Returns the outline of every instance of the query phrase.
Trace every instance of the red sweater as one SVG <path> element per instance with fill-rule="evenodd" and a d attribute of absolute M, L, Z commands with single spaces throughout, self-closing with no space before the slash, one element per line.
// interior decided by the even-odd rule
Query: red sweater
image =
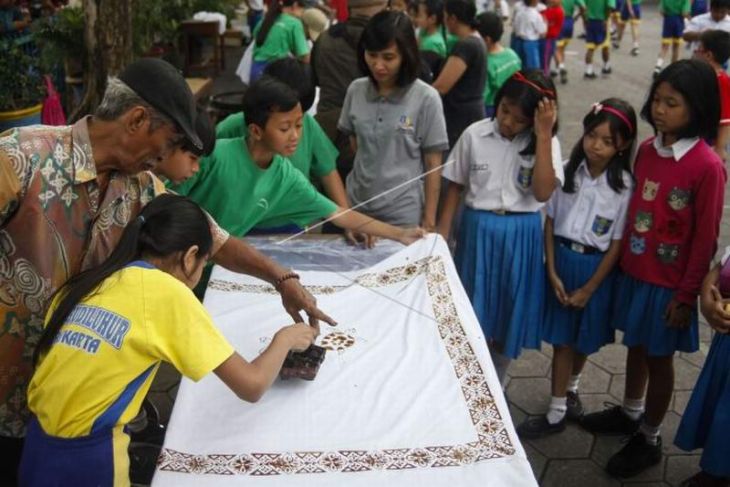
<path fill-rule="evenodd" d="M 621 270 L 637 279 L 675 290 L 674 300 L 694 306 L 703 280 L 708 271 L 717 247 L 717 242 L 724 201 L 724 188 L 727 176 L 723 163 L 704 140 L 699 140 L 678 162 L 673 158 L 660 157 L 653 145 L 654 136 L 641 143 L 636 159 L 635 174 L 637 185 L 629 205 L 621 262 Z"/>
<path fill-rule="evenodd" d="M 546 37 L 548 39 L 557 39 L 561 33 L 564 20 L 564 10 L 560 5 L 555 7 L 547 7 L 545 10 L 541 11 L 547 26 Z"/>

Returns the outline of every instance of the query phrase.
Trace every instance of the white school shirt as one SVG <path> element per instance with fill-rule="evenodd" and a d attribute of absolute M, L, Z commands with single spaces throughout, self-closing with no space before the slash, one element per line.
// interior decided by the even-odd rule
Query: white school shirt
<path fill-rule="evenodd" d="M 710 12 L 693 17 L 687 24 L 684 31 L 685 32 L 702 32 L 706 30 L 722 30 L 730 33 L 730 15 L 727 15 L 717 23 L 712 17 Z M 698 41 L 693 41 L 689 47 L 693 52 L 698 47 L 699 43 Z"/>
<path fill-rule="evenodd" d="M 546 34 L 547 28 L 544 19 L 536 7 L 525 7 L 516 13 L 513 23 L 513 29 L 516 36 L 525 40 L 538 40 Z"/>
<path fill-rule="evenodd" d="M 536 200 L 531 189 L 532 175 L 535 162 L 535 155 L 523 156 L 518 153 L 528 145 L 530 138 L 529 133 L 516 136 L 512 141 L 501 136 L 496 120 L 485 119 L 471 125 L 464 131 L 451 152 L 443 170 L 443 177 L 453 182 L 466 187 L 465 204 L 471 208 L 479 210 L 496 211 L 533 212 L 540 210 L 545 204 Z M 551 146 L 552 152 L 552 161 L 556 177 L 562 185 L 564 176 L 560 145 L 557 137 L 553 137 Z"/>
<path fill-rule="evenodd" d="M 628 172 L 623 172 L 623 179 L 626 189 L 618 193 L 609 186 L 607 172 L 594 179 L 589 173 L 586 162 L 582 161 L 574 176 L 574 193 L 567 193 L 561 188 L 556 189 L 546 206 L 546 215 L 553 219 L 554 235 L 566 238 L 584 245 L 598 248 L 603 252 L 607 251 L 612 241 L 622 239 L 626 221 L 627 211 L 633 184 L 631 176 Z"/>

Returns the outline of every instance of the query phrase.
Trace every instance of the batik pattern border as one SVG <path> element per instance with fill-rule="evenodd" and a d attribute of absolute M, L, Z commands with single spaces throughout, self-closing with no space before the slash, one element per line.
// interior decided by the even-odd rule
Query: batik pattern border
<path fill-rule="evenodd" d="M 427 257 L 410 264 L 389 269 L 385 272 L 362 274 L 354 282 L 365 287 L 382 287 L 409 280 L 425 273 L 427 286 L 439 332 L 455 371 L 475 429 L 477 441 L 448 446 L 433 446 L 369 451 L 364 450 L 312 451 L 273 453 L 213 454 L 199 455 L 163 448 L 158 461 L 158 470 L 196 474 L 269 476 L 295 474 L 343 472 L 360 472 L 376 470 L 403 470 L 419 468 L 454 467 L 514 455 L 516 451 L 489 387 L 483 370 L 463 328 L 454 302 L 442 257 Z M 221 291 L 255 293 L 273 293 L 271 286 L 245 285 L 212 279 L 210 287 Z M 304 286 L 314 294 L 331 294 L 340 291 L 350 286 Z"/>

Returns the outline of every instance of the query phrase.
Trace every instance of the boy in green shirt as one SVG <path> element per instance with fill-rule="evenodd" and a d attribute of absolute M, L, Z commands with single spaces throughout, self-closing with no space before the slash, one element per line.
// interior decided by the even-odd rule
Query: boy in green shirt
<path fill-rule="evenodd" d="M 684 19 L 689 18 L 690 10 L 690 0 L 660 0 L 660 12 L 663 17 L 662 40 L 660 51 L 653 74 L 655 78 L 662 69 L 670 44 L 672 47 L 671 63 L 677 61 L 679 57 L 679 50 L 682 40 L 684 28 Z"/>
<path fill-rule="evenodd" d="M 496 93 L 508 78 L 521 69 L 522 65 L 520 58 L 512 49 L 503 47 L 500 42 L 503 31 L 503 23 L 499 15 L 494 12 L 484 12 L 477 17 L 477 28 L 487 47 L 487 78 L 484 93 L 485 111 L 487 117 L 492 118 L 495 112 L 494 101 Z"/>
<path fill-rule="evenodd" d="M 560 35 L 556 44 L 556 50 L 555 57 L 557 62 L 560 75 L 560 80 L 562 84 L 567 84 L 567 71 L 564 64 L 565 56 L 565 48 L 573 37 L 574 33 L 574 23 L 575 19 L 584 15 L 585 9 L 585 5 L 584 0 L 563 0 L 562 5 L 564 12 L 564 20 Z M 577 7 L 578 12 L 575 11 Z"/>
<path fill-rule="evenodd" d="M 585 0 L 587 21 L 586 22 L 586 48 L 585 61 L 586 65 L 584 75 L 588 79 L 594 79 L 597 77 L 594 71 L 593 62 L 593 55 L 596 48 L 601 48 L 604 64 L 602 68 L 602 74 L 607 75 L 612 72 L 610 65 L 610 44 L 607 35 L 607 20 L 610 14 L 615 8 L 615 0 Z"/>
<path fill-rule="evenodd" d="M 380 222 L 355 211 L 342 208 L 318 192 L 301 172 L 294 168 L 286 158 L 296 150 L 302 125 L 302 113 L 297 94 L 286 85 L 266 76 L 250 86 L 243 100 L 243 107 L 248 119 L 248 138 L 219 139 L 212 154 L 202 160 L 200 172 L 185 182 L 171 187 L 173 191 L 189 197 L 200 205 L 226 230 L 234 236 L 241 237 L 264 219 L 278 226 L 293 223 L 303 227 L 321 218 L 331 218 L 334 224 L 349 230 L 387 238 L 409 244 L 423 236 L 424 232 L 421 228 L 402 229 Z"/>
<path fill-rule="evenodd" d="M 306 112 L 303 117 L 303 125 L 296 151 L 287 157 L 294 167 L 303 173 L 307 179 L 320 183 L 325 194 L 340 207 L 350 208 L 343 182 L 336 168 L 337 150 L 313 117 Z M 292 58 L 277 60 L 266 67 L 264 74 L 280 81 L 299 93 L 299 99 L 303 111 L 308 110 L 314 102 L 315 88 L 311 80 L 311 72 L 308 66 Z M 216 126 L 216 138 L 238 138 L 248 136 L 248 131 L 244 112 L 239 112 L 229 116 Z M 256 227 L 260 229 L 273 229 L 278 226 L 264 218 Z"/>

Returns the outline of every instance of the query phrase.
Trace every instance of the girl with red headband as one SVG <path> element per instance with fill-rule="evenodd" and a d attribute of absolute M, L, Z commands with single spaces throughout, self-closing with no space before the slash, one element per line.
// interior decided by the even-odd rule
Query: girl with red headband
<path fill-rule="evenodd" d="M 634 109 L 624 100 L 610 98 L 595 104 L 583 120 L 584 135 L 574 147 L 565 169 L 565 183 L 554 194 L 546 206 L 545 245 L 547 276 L 546 306 L 543 339 L 553 345 L 552 378 L 552 397 L 547 414 L 525 421 L 516 429 L 522 438 L 537 438 L 564 431 L 568 419 L 579 420 L 583 409 L 578 394 L 578 382 L 587 357 L 614 340 L 614 329 L 610 319 L 616 266 L 619 259 L 627 210 L 633 184 L 630 169 L 633 145 L 636 137 L 636 115 Z"/>
<path fill-rule="evenodd" d="M 456 210 L 465 191 L 465 207 L 457 235 L 455 260 L 458 271 L 489 344 L 492 358 L 501 382 L 511 359 L 519 355 L 523 347 L 540 348 L 544 295 L 544 288 L 534 284 L 544 282 L 543 239 L 540 210 L 563 179 L 563 169 L 559 143 L 557 139 L 557 96 L 552 81 L 539 70 L 518 72 L 505 82 L 495 96 L 496 117 L 474 123 L 465 130 L 451 153 L 442 174 L 450 181 L 437 231 L 445 237 L 449 235 Z"/>

